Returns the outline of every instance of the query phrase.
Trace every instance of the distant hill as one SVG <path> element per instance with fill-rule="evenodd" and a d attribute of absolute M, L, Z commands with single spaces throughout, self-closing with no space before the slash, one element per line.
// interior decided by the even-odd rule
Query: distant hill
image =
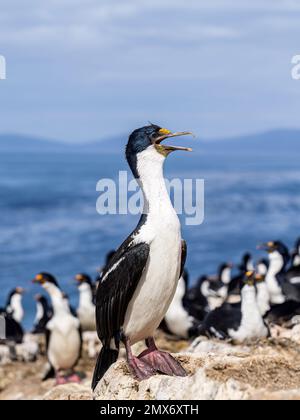
<path fill-rule="evenodd" d="M 194 139 L 196 140 L 186 138 L 178 140 L 171 140 L 182 145 L 188 145 L 193 147 L 194 151 L 203 154 L 216 154 L 247 155 L 278 156 L 282 155 L 287 156 L 289 155 L 294 156 L 300 154 L 300 130 L 275 130 L 269 132 L 233 138 L 218 139 L 214 140 Z M 0 135 L 0 152 L 18 152 L 22 153 L 31 152 L 50 152 L 57 153 L 62 152 L 77 153 L 99 153 L 103 154 L 114 153 L 119 153 L 124 151 L 127 139 L 126 135 L 117 136 L 97 141 L 86 141 L 85 143 L 73 144 L 18 135 L 6 134 L 8 135 Z"/>
<path fill-rule="evenodd" d="M 300 154 L 300 130 L 276 130 L 268 132 L 232 138 L 228 138 L 223 140 L 214 140 L 206 141 L 203 147 L 204 152 L 211 153 L 209 152 L 220 153 L 229 153 L 232 155 L 248 154 L 252 156 L 255 155 L 272 155 L 270 156 L 277 155 L 291 155 Z"/>

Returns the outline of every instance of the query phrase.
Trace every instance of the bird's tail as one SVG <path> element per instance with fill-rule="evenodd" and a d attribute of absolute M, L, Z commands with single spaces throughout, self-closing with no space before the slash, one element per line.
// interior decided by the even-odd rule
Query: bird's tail
<path fill-rule="evenodd" d="M 103 346 L 97 360 L 96 366 L 94 372 L 92 383 L 92 390 L 94 391 L 96 387 L 99 382 L 111 365 L 117 361 L 119 353 L 119 349 L 112 349 L 106 346 Z"/>

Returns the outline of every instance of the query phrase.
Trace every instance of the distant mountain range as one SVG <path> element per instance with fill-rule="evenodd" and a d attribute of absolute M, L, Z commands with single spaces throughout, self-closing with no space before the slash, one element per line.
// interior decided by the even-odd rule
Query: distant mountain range
<path fill-rule="evenodd" d="M 276 130 L 268 132 L 238 137 L 212 140 L 196 139 L 196 140 L 185 138 L 175 141 L 183 145 L 193 146 L 195 152 L 200 152 L 206 154 L 218 154 L 229 153 L 233 155 L 247 154 L 252 155 L 289 155 L 294 156 L 300 154 L 300 130 Z M 106 154 L 111 153 L 118 153 L 124 150 L 126 142 L 126 135 L 117 136 L 106 139 L 73 144 L 64 142 L 19 135 L 8 134 L 4 134 L 0 136 L 0 152 L 21 153 L 60 153 L 67 152 L 71 153 L 86 152 Z"/>

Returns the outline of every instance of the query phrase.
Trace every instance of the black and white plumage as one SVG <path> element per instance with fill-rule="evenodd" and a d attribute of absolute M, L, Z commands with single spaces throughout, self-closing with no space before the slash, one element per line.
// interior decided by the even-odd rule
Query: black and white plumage
<path fill-rule="evenodd" d="M 45 296 L 41 295 L 37 295 L 35 296 L 36 304 L 36 315 L 32 332 L 32 334 L 45 334 L 46 330 L 46 327 L 53 315 L 53 309 L 49 303 L 47 298 Z"/>
<path fill-rule="evenodd" d="M 286 275 L 287 265 L 290 259 L 289 252 L 286 246 L 280 241 L 276 241 L 272 242 L 269 242 L 258 247 L 267 251 L 269 255 L 269 267 L 265 279 L 268 289 L 271 308 L 264 317 L 270 322 L 278 324 L 282 324 L 290 320 L 295 315 L 300 314 L 300 304 L 295 297 L 295 291 L 294 286 L 287 281 Z"/>
<path fill-rule="evenodd" d="M 248 252 L 243 255 L 241 262 L 238 266 L 239 272 L 236 276 L 231 279 L 228 289 L 228 294 L 231 296 L 235 296 L 239 295 L 240 291 L 240 285 L 246 273 L 254 270 L 254 264 L 253 262 L 252 255 Z"/>
<path fill-rule="evenodd" d="M 163 166 L 166 156 L 174 150 L 191 150 L 189 149 L 162 145 L 163 139 L 191 133 L 173 133 L 154 125 L 133 131 L 129 139 L 126 149 L 127 161 L 144 194 L 144 212 L 137 227 L 116 252 L 103 272 L 97 291 L 96 306 L 96 318 L 98 335 L 103 345 L 95 370 L 92 386 L 93 390 L 111 364 L 117 360 L 120 342 L 124 342 L 127 353 L 127 360 L 131 371 L 137 379 L 144 379 L 159 371 L 170 374 L 184 375 L 185 372 L 178 362 L 169 355 L 158 351 L 153 340 L 154 331 L 158 328 L 165 315 L 174 296 L 179 279 L 183 270 L 185 259 L 186 247 L 181 238 L 180 222 L 170 200 L 163 176 Z M 133 356 L 130 345 L 144 339 L 149 349 L 138 357 Z"/>
<path fill-rule="evenodd" d="M 206 297 L 208 301 L 209 309 L 212 310 L 222 306 L 225 301 L 227 300 L 229 291 L 229 286 L 231 282 L 231 274 L 233 265 L 230 263 L 224 263 L 220 265 L 220 266 L 216 277 L 208 278 L 207 289 L 205 293 L 204 291 Z M 205 282 L 202 286 L 202 289 L 204 289 Z"/>
<path fill-rule="evenodd" d="M 261 259 L 257 264 L 257 272 L 259 276 L 257 279 L 257 285 L 256 283 L 257 293 L 257 302 L 262 316 L 264 316 L 270 311 L 271 307 L 269 292 L 268 287 L 265 280 L 269 268 L 269 264 L 267 260 L 265 259 Z"/>
<path fill-rule="evenodd" d="M 300 239 L 296 241 L 296 242 L 294 251 L 292 252 L 291 259 L 291 265 L 290 267 L 285 274 L 285 278 L 287 283 L 293 286 L 294 286 L 294 299 L 295 299 L 300 302 L 300 248 Z"/>
<path fill-rule="evenodd" d="M 23 342 L 24 332 L 23 328 L 22 328 L 21 324 L 14 319 L 11 314 L 7 314 L 6 310 L 1 308 L 0 307 L 1 324 L 1 328 L 3 328 L 4 326 L 5 337 L 0 337 L 0 344 L 20 344 Z M 3 322 L 4 324 L 1 323 Z"/>
<path fill-rule="evenodd" d="M 202 321 L 210 310 L 208 302 L 209 292 L 209 280 L 207 276 L 201 276 L 193 287 L 189 288 L 186 294 L 185 299 L 185 305 L 188 309 L 189 314 L 198 321 Z"/>
<path fill-rule="evenodd" d="M 17 287 L 10 292 L 6 303 L 6 313 L 12 316 L 12 317 L 16 322 L 20 324 L 22 322 L 24 315 L 24 311 L 22 303 L 23 293 L 24 295 L 24 289 L 20 287 Z"/>
<path fill-rule="evenodd" d="M 162 329 L 167 333 L 179 338 L 184 339 L 188 339 L 197 336 L 198 332 L 199 321 L 189 314 L 189 302 L 186 300 L 189 282 L 188 280 L 189 276 L 185 269 L 183 274 L 179 280 L 175 295 L 173 299 L 162 323 L 160 327 Z"/>
<path fill-rule="evenodd" d="M 81 355 L 82 340 L 79 320 L 71 314 L 69 307 L 66 303 L 64 296 L 55 278 L 51 275 L 47 273 L 40 273 L 35 277 L 34 282 L 40 284 L 47 292 L 50 296 L 53 308 L 53 316 L 46 326 L 47 355 L 49 363 L 56 373 L 57 383 L 60 384 L 74 380 L 78 383 L 78 379 L 73 375 L 65 378 L 61 376 L 61 372 L 69 372 L 73 370 Z"/>
<path fill-rule="evenodd" d="M 82 331 L 96 331 L 96 317 L 95 313 L 96 309 L 95 304 L 95 287 L 90 277 L 86 274 L 77 274 L 75 278 L 78 286 L 79 294 L 79 304 L 77 310 L 77 315 L 80 321 Z"/>
<path fill-rule="evenodd" d="M 288 249 L 283 243 L 279 241 L 269 242 L 258 247 L 261 249 L 265 249 L 269 255 L 269 265 L 268 270 L 266 276 L 266 282 L 268 289 L 270 300 L 271 305 L 275 305 L 282 304 L 287 301 L 286 297 L 283 290 L 283 286 L 285 282 L 285 276 L 286 268 L 290 258 Z"/>
<path fill-rule="evenodd" d="M 19 344 L 23 342 L 24 335 L 24 331 L 21 322 L 24 316 L 24 312 L 22 304 L 22 298 L 24 291 L 24 289 L 17 287 L 10 292 L 7 299 L 6 303 L 6 307 L 0 310 L 0 314 L 5 325 L 3 324 L 5 333 L 5 337 L 2 337 L 1 342 L 2 344 L 9 343 L 15 344 Z"/>
<path fill-rule="evenodd" d="M 241 305 L 234 308 L 227 304 L 209 313 L 203 322 L 200 334 L 221 339 L 226 339 L 230 338 L 236 341 L 241 342 L 252 339 L 264 338 L 269 335 L 269 330 L 263 319 L 261 312 L 257 303 L 257 298 L 255 282 L 256 282 L 256 275 L 253 271 L 245 274 L 242 284 L 241 293 Z"/>
<path fill-rule="evenodd" d="M 104 265 L 98 270 L 98 273 L 95 280 L 95 292 L 97 288 L 101 279 L 104 269 L 106 268 L 114 255 L 116 251 L 113 249 L 106 254 L 105 261 Z"/>

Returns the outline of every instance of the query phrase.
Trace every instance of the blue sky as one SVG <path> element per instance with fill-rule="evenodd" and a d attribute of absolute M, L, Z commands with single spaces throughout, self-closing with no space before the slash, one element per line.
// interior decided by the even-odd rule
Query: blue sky
<path fill-rule="evenodd" d="M 89 140 L 127 132 L 149 120 L 173 129 L 191 129 L 201 137 L 224 137 L 277 128 L 300 128 L 300 82 L 291 78 L 291 58 L 300 52 L 300 2 L 296 0 L 87 0 L 2 0 L 0 19 L 0 52 L 7 60 L 7 81 L 0 81 L 0 132 L 22 133 L 71 141 Z"/>

